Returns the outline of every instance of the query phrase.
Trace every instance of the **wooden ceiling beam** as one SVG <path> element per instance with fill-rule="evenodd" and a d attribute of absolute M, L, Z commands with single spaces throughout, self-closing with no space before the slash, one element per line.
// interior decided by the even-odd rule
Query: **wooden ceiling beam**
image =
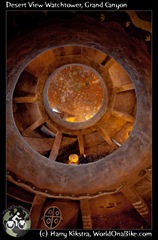
<path fill-rule="evenodd" d="M 83 155 L 84 153 L 84 142 L 83 135 L 79 134 L 77 135 L 79 147 L 80 155 Z"/>
<path fill-rule="evenodd" d="M 135 120 L 132 116 L 126 113 L 116 111 L 112 111 L 111 114 L 116 117 L 121 118 L 122 118 L 126 121 L 128 122 L 132 122 L 132 124 Z"/>
<path fill-rule="evenodd" d="M 34 122 L 34 123 L 24 130 L 23 135 L 28 134 L 30 133 L 45 122 L 45 120 L 41 117 Z"/>
<path fill-rule="evenodd" d="M 58 132 L 55 138 L 51 151 L 49 157 L 51 160 L 55 161 L 58 155 L 62 139 L 62 133 L 60 132 Z"/>
<path fill-rule="evenodd" d="M 104 67 L 104 70 L 108 71 L 111 66 L 115 63 L 115 60 L 113 58 L 109 57 L 108 56 L 108 61 L 106 63 Z"/>
<path fill-rule="evenodd" d="M 105 53 L 92 48 L 83 47 L 82 50 L 82 54 L 91 59 L 95 62 L 99 64 L 100 64 L 105 61 L 106 57 L 107 59 L 107 54 Z"/>
<path fill-rule="evenodd" d="M 114 89 L 117 93 L 122 92 L 133 90 L 134 90 L 134 86 L 133 83 L 129 83 L 131 84 L 126 84 L 122 86 L 116 87 L 114 87 Z"/>
<path fill-rule="evenodd" d="M 81 213 L 82 215 L 83 229 L 92 229 L 92 222 L 91 211 L 89 201 L 88 199 L 81 199 L 80 202 Z"/>
<path fill-rule="evenodd" d="M 104 139 L 107 143 L 108 145 L 112 145 L 113 143 L 111 139 L 106 132 L 106 130 L 104 128 L 100 126 L 96 126 L 96 129 L 98 132 Z"/>
<path fill-rule="evenodd" d="M 18 97 L 14 97 L 13 100 L 15 103 L 34 103 L 37 99 L 37 95 L 33 95 L 35 96 L 28 96 Z"/>
<path fill-rule="evenodd" d="M 33 200 L 30 212 L 31 224 L 31 229 L 38 229 L 38 225 L 41 218 L 41 212 L 46 199 L 46 197 L 40 194 L 37 194 L 34 198 L 34 200 Z"/>
<path fill-rule="evenodd" d="M 115 103 L 116 92 L 115 91 L 111 91 L 109 100 L 108 105 L 108 111 L 111 111 L 109 112 L 113 111 Z"/>
<path fill-rule="evenodd" d="M 140 215 L 150 227 L 151 225 L 151 214 L 147 205 L 141 196 L 137 193 L 133 187 L 124 187 L 126 188 L 122 188 L 121 191 L 124 195 L 130 202 Z"/>

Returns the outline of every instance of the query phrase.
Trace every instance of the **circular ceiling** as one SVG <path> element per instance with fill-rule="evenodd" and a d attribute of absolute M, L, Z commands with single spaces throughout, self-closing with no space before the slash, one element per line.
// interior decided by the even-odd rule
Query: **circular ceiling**
<path fill-rule="evenodd" d="M 112 153 L 127 140 L 131 131 L 132 131 L 136 115 L 137 107 L 137 101 L 134 86 L 129 76 L 119 63 L 105 53 L 93 48 L 79 45 L 64 45 L 57 48 L 47 50 L 43 52 L 30 62 L 24 69 L 19 78 L 14 90 L 13 99 L 13 111 L 15 122 L 25 141 L 37 152 L 50 159 L 51 152 L 54 152 L 54 148 L 58 149 L 56 154 L 53 154 L 53 159 L 58 162 L 68 163 L 68 158 L 70 154 L 76 154 L 80 155 L 86 152 L 89 162 L 97 161 Z M 58 58 L 55 53 L 59 54 Z"/>
<path fill-rule="evenodd" d="M 18 59 L 13 56 L 11 45 L 8 51 L 8 74 L 6 103 L 7 107 L 7 170 L 14 173 L 21 181 L 32 182 L 37 189 L 45 189 L 46 186 L 51 195 L 64 194 L 70 195 L 71 193 L 83 196 L 86 193 L 95 195 L 102 191 L 107 191 L 111 189 L 116 189 L 121 182 L 128 181 L 136 178 L 139 171 L 143 167 L 147 167 L 149 161 L 151 145 L 150 136 L 151 117 L 150 112 L 151 107 L 150 88 L 150 59 L 144 53 L 144 48 L 138 47 L 137 42 L 133 39 L 127 41 L 127 34 L 121 27 L 121 34 L 118 34 L 119 30 L 119 25 L 111 23 L 105 24 L 105 27 L 93 20 L 89 24 L 88 20 L 83 22 L 78 18 L 73 26 L 68 18 L 67 23 L 69 27 L 65 33 L 61 35 L 63 28 L 63 23 L 56 24 L 48 26 L 48 30 L 40 28 L 32 33 L 37 37 L 37 42 L 33 45 L 33 36 L 28 37 L 28 42 L 24 41 L 24 38 L 19 40 L 19 44 L 16 43 L 18 53 Z M 107 87 L 108 93 L 107 107 L 104 115 L 94 124 L 89 127 L 80 128 L 76 130 L 64 127 L 53 121 L 47 113 L 43 104 L 43 92 L 46 82 L 52 73 L 58 68 L 70 63 L 77 63 L 84 64 L 95 69 L 103 78 Z M 78 150 L 80 154 L 83 151 L 88 152 L 94 155 L 104 149 L 104 155 L 96 162 L 82 166 L 76 166 L 72 164 L 61 164 L 55 161 L 62 147 L 64 149 L 64 140 L 67 136 L 74 137 L 79 145 Z M 44 126 L 56 135 L 54 139 L 42 135 L 40 131 L 41 126 Z M 128 139 L 126 142 L 126 136 L 129 132 L 129 128 L 133 128 Z M 116 146 L 112 139 L 121 144 L 121 147 Z M 94 26 L 100 28 L 99 32 L 94 31 Z M 71 146 L 71 153 L 75 152 Z M 45 153 L 52 153 L 46 157 Z M 121 65 L 126 71 L 121 69 Z M 133 103 L 128 99 L 133 99 Z M 137 168 L 137 172 L 132 170 Z M 83 29 L 89 30 L 84 32 Z"/>
<path fill-rule="evenodd" d="M 100 117 L 104 114 L 106 109 L 107 95 L 105 84 L 102 78 L 96 70 L 84 64 L 72 63 L 73 64 L 68 64 L 58 68 L 54 71 L 48 79 L 45 85 L 43 93 L 43 100 L 46 110 L 49 115 L 54 121 L 63 125 L 65 121 L 68 122 L 67 127 L 71 127 L 71 123 L 84 122 L 93 118 L 93 124 L 95 121 L 95 117 L 98 112 L 101 112 Z M 77 129 L 78 125 L 73 124 Z"/>

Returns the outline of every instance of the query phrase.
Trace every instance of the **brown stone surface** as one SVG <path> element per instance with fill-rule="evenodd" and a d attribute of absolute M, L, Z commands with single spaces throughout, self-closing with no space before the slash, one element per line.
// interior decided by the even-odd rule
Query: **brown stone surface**
<path fill-rule="evenodd" d="M 42 219 L 43 216 L 45 211 L 50 207 L 55 206 L 59 208 L 61 212 L 62 216 L 62 219 L 60 223 L 55 229 L 55 230 L 66 229 L 73 229 L 77 228 L 78 223 L 79 209 L 79 203 L 78 201 L 74 201 L 53 199 L 47 199 L 47 201 L 43 207 L 43 209 L 41 213 L 41 218 L 39 222 L 39 228 L 42 229 L 48 229 L 45 225 Z M 53 232 L 53 229 L 52 230 Z"/>
<path fill-rule="evenodd" d="M 131 83 L 130 77 L 129 76 L 125 70 L 119 65 L 121 64 L 115 63 L 110 67 L 109 72 L 110 76 L 115 87 L 119 87 L 123 85 Z"/>
<path fill-rule="evenodd" d="M 118 93 L 116 94 L 115 99 L 114 110 L 119 111 L 125 113 L 131 114 L 136 104 L 136 96 L 134 91 L 133 90 L 131 91 L 124 92 Z"/>
<path fill-rule="evenodd" d="M 46 228 L 43 222 L 44 211 L 49 207 L 56 206 L 60 208 L 63 219 L 57 229 L 81 229 L 91 227 L 95 229 L 128 230 L 141 229 L 152 229 L 151 217 L 147 216 L 143 219 L 142 214 L 146 212 L 146 204 L 150 214 L 152 210 L 151 206 L 152 202 L 151 145 L 151 122 L 152 118 L 151 111 L 151 58 L 150 54 L 151 42 L 144 40 L 150 34 L 143 30 L 143 20 L 137 19 L 137 28 L 132 24 L 126 25 L 130 19 L 126 11 L 106 11 L 106 13 L 82 13 L 78 12 L 62 13 L 51 11 L 46 12 L 14 11 L 9 11 L 7 24 L 9 27 L 10 17 L 13 21 L 10 30 L 17 33 L 16 38 L 8 42 L 7 55 L 7 93 L 6 97 L 7 113 L 7 133 L 7 177 L 10 182 L 7 186 L 8 195 L 7 200 L 7 206 L 20 205 L 32 211 L 32 226 L 42 229 Z M 56 68 L 69 63 L 82 63 L 92 67 L 101 74 L 108 88 L 108 103 L 106 112 L 99 121 L 87 128 L 77 129 L 69 129 L 50 119 L 43 106 L 42 94 L 45 83 L 49 76 Z M 75 165 L 70 165 L 54 161 L 48 158 L 54 139 L 41 131 L 41 125 L 33 130 L 33 124 L 41 117 L 47 122 L 43 123 L 55 136 L 58 131 L 63 135 L 58 154 L 63 158 L 67 155 L 78 152 L 80 142 L 80 151 L 84 149 L 86 154 L 90 154 L 93 160 L 89 164 Z M 103 137 L 95 130 L 95 126 L 101 126 L 108 135 L 123 146 L 118 147 L 114 142 L 109 146 Z M 28 99 L 37 92 L 37 105 L 33 103 L 28 103 Z M 31 130 L 25 138 L 23 134 L 24 129 L 31 126 Z M 31 26 L 32 32 L 25 33 L 27 24 Z M 24 78 L 21 85 L 21 73 L 28 76 Z M 129 188 L 134 189 L 138 194 L 130 193 Z M 41 16 L 42 24 L 36 24 Z M 47 157 L 41 156 L 48 150 Z M 17 32 L 20 23 L 21 32 Z M 46 198 L 45 202 L 39 200 Z M 141 17 L 146 12 L 142 11 Z M 31 83 L 35 80 L 35 86 Z"/>
<path fill-rule="evenodd" d="M 38 224 L 40 220 L 41 215 L 41 211 L 46 199 L 46 197 L 39 194 L 38 194 L 34 197 L 30 211 L 31 225 L 31 229 L 36 229 L 38 228 Z"/>
<path fill-rule="evenodd" d="M 19 78 L 14 91 L 14 97 L 26 97 L 31 95 L 35 95 L 36 91 L 37 83 L 37 79 L 31 74 L 25 71 L 23 71 Z"/>
<path fill-rule="evenodd" d="M 65 22 L 69 27 L 65 33 L 61 35 L 63 28 L 62 21 L 60 18 L 57 26 L 55 22 L 50 25 L 42 26 L 29 34 L 26 42 L 23 37 L 11 43 L 8 47 L 8 58 L 13 59 L 8 68 L 7 95 L 6 94 L 7 114 L 7 168 L 12 171 L 22 179 L 27 182 L 33 182 L 36 187 L 42 188 L 46 187 L 54 192 L 71 194 L 72 192 L 75 194 L 92 193 L 117 187 L 120 182 L 125 181 L 130 184 L 135 183 L 138 179 L 138 171 L 148 166 L 151 162 L 151 61 L 150 56 L 143 42 L 133 38 L 127 41 L 128 35 L 122 27 L 118 24 L 113 22 L 107 23 L 101 23 L 89 17 L 82 18 L 78 15 L 73 23 L 72 21 L 70 25 L 70 19 L 66 19 Z M 90 47 L 96 48 L 110 55 L 115 57 L 128 73 L 134 84 L 138 103 L 136 122 L 128 140 L 119 148 L 113 153 L 99 161 L 82 166 L 63 165 L 52 161 L 38 154 L 28 145 L 26 145 L 22 137 L 19 133 L 15 125 L 12 113 L 12 95 L 14 87 L 23 68 L 34 58 L 41 52 L 50 47 L 50 48 L 72 43 L 79 44 Z M 34 36 L 38 38 L 38 43 L 31 44 Z M 18 59 L 11 57 L 16 55 L 14 49 L 19 53 Z M 83 32 L 83 28 L 87 28 L 89 32 Z M 125 78 L 125 84 L 127 80 L 127 76 L 123 75 Z M 82 167 L 82 179 L 80 178 L 81 172 Z M 96 35 L 96 29 L 101 29 L 99 30 Z M 138 170 L 133 172 L 133 168 Z M 150 127 L 146 128 L 147 124 Z"/>

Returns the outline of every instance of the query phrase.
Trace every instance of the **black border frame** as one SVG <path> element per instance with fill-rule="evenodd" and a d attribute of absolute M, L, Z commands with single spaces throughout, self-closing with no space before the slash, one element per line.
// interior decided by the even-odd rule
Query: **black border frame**
<path fill-rule="evenodd" d="M 158 20 L 158 16 L 156 12 L 156 6 L 150 1 L 146 1 L 138 5 L 138 1 L 133 0 L 129 3 L 128 1 L 128 10 L 151 10 L 152 12 L 153 31 L 152 36 L 152 57 L 153 61 L 152 65 L 153 73 L 153 83 L 152 81 L 153 89 L 152 99 L 153 101 L 153 125 L 152 129 L 153 133 L 153 187 L 153 195 L 152 199 L 153 205 L 153 228 L 151 232 L 153 233 L 152 238 L 156 235 L 157 230 L 158 214 L 157 203 L 156 199 L 157 195 L 156 191 L 157 187 L 156 188 L 157 168 L 158 170 L 157 161 L 157 141 L 156 139 L 158 134 L 157 127 L 157 103 L 158 102 L 156 88 L 156 83 L 158 78 L 156 69 L 158 52 L 157 44 L 158 40 L 156 34 L 156 27 Z M 3 2 L 1 8 L 2 25 L 3 24 L 1 31 L 2 35 L 1 44 L 1 49 L 2 57 L 0 58 L 3 74 L 1 77 L 1 92 L 0 96 L 1 98 L 0 102 L 2 111 L 1 114 L 0 126 L 1 128 L 0 130 L 2 138 L 1 139 L 1 148 L 0 152 L 1 156 L 1 182 L 2 180 L 1 189 L 1 205 L 0 203 L 1 211 L 1 222 L 4 210 L 5 212 L 6 202 L 6 174 L 5 176 L 6 166 L 6 121 L 5 123 L 6 117 L 5 101 L 6 87 L 5 85 L 6 81 L 6 45 L 7 40 L 6 33 L 6 11 L 10 9 L 6 9 L 5 2 Z M 32 239 L 30 238 L 40 239 L 39 233 L 38 229 L 37 231 L 32 230 L 25 236 L 21 239 Z M 0 236 L 5 239 L 14 239 L 7 235 L 1 227 L 0 230 Z M 18 9 L 13 9 L 16 10 Z M 44 10 L 46 9 L 41 9 Z"/>

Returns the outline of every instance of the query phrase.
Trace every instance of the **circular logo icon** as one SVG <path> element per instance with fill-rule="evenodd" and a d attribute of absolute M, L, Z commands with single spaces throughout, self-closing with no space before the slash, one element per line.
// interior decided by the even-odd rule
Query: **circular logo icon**
<path fill-rule="evenodd" d="M 11 206 L 6 210 L 4 215 L 3 218 L 3 225 L 5 232 L 9 235 L 13 237 L 21 237 L 25 235 L 27 233 L 31 226 L 31 220 L 29 216 L 29 211 L 21 206 Z"/>
<path fill-rule="evenodd" d="M 45 226 L 51 229 L 55 228 L 56 227 L 58 226 L 62 219 L 61 212 L 59 208 L 55 206 L 49 208 L 45 211 L 43 219 Z"/>

